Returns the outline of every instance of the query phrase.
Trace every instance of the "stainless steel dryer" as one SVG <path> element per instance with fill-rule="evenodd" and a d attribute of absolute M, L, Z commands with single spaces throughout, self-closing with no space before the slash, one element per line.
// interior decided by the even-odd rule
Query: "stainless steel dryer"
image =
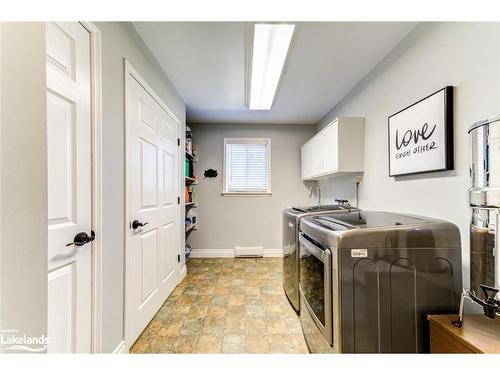
<path fill-rule="evenodd" d="M 303 207 L 296 207 L 288 208 L 283 211 L 283 284 L 285 293 L 289 301 L 297 313 L 300 309 L 299 290 L 299 271 L 298 240 L 299 226 L 301 218 L 322 213 L 332 213 L 341 211 L 348 212 L 356 209 L 338 205 L 319 205 L 321 206 Z"/>
<path fill-rule="evenodd" d="M 310 351 L 316 353 L 416 353 L 428 351 L 428 325 L 426 315 L 440 313 L 457 313 L 462 282 L 460 233 L 455 225 L 444 221 L 420 217 L 379 212 L 359 211 L 358 212 L 322 215 L 305 218 L 300 223 L 300 290 L 301 306 L 300 317 L 306 342 Z"/>

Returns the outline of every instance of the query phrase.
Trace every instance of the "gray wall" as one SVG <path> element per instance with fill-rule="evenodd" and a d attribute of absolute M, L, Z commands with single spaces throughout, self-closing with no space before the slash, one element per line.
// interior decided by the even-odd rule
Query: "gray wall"
<path fill-rule="evenodd" d="M 468 233 L 469 213 L 467 202 L 467 190 L 469 186 L 468 163 L 468 143 L 467 130 L 471 124 L 500 112 L 500 23 L 428 23 L 420 25 L 412 32 L 320 122 L 318 127 L 322 128 L 337 116 L 365 116 L 365 171 L 360 190 L 360 208 L 367 209 L 413 213 L 449 220 L 458 225 L 461 231 L 463 248 L 464 284 L 468 286 L 469 274 L 468 245 L 469 241 Z M 446 85 L 454 85 L 455 157 L 455 171 L 427 174 L 400 178 L 388 177 L 387 130 L 387 119 L 390 115 Z M 327 199 L 337 194 L 352 198 L 354 185 L 352 176 L 326 180 L 321 183 Z"/>
<path fill-rule="evenodd" d="M 315 130 L 314 125 L 261 125 L 237 124 L 231 125 L 193 124 L 192 127 L 199 163 L 194 165 L 199 181 L 196 191 L 199 206 L 196 210 L 199 223 L 199 230 L 191 234 L 188 242 L 196 249 L 231 249 L 237 246 L 261 246 L 265 249 L 282 249 L 282 210 L 292 205 L 307 204 L 313 201 L 308 198 L 308 189 L 301 181 L 300 168 L 300 146 L 312 136 Z M 223 137 L 242 137 L 271 138 L 271 180 L 272 196 L 256 197 L 221 196 L 223 177 Z M 210 168 L 218 170 L 219 174 L 216 179 L 203 178 L 203 171 Z"/>
<path fill-rule="evenodd" d="M 36 337 L 47 334 L 47 179 L 46 136 L 46 92 L 45 69 L 45 23 L 9 23 L 0 23 L 0 239 L 0 330 L 18 330 L 15 336 L 20 337 L 24 335 Z"/>
<path fill-rule="evenodd" d="M 185 106 L 178 93 L 130 23 L 98 22 L 97 27 L 102 31 L 102 50 L 103 158 L 103 235 L 103 269 L 102 348 L 103 352 L 112 352 L 124 338 L 124 235 L 124 151 L 124 77 L 123 58 L 126 58 L 181 121 L 184 127 L 185 121 Z M 185 133 L 183 127 L 181 134 Z"/>

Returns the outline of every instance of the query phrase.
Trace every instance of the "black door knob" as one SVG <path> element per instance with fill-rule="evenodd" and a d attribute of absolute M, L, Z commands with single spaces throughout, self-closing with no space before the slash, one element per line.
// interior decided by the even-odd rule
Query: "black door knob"
<path fill-rule="evenodd" d="M 137 220 L 134 220 L 132 223 L 132 228 L 134 229 L 138 229 L 136 228 L 142 227 L 148 224 L 148 222 L 143 223 Z"/>
<path fill-rule="evenodd" d="M 65 246 L 71 246 L 73 245 L 78 246 L 82 246 L 88 243 L 93 241 L 95 238 L 95 233 L 92 229 L 90 236 L 85 232 L 81 232 L 75 235 L 75 236 L 72 243 L 69 243 Z"/>

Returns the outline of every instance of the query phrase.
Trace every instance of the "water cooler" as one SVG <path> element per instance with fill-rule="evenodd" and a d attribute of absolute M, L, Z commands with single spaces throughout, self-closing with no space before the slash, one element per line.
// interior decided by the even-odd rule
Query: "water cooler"
<path fill-rule="evenodd" d="M 500 314 L 500 298 L 498 294 L 500 287 L 500 241 L 499 228 L 500 196 L 500 115 L 493 118 L 475 123 L 469 131 L 470 147 L 470 165 L 471 187 L 469 191 L 469 203 L 471 210 L 470 237 L 470 289 L 463 292 L 461 303 L 459 320 L 453 323 L 461 327 L 464 298 L 468 298 L 482 307 L 485 315 L 489 318 L 493 319 Z"/>

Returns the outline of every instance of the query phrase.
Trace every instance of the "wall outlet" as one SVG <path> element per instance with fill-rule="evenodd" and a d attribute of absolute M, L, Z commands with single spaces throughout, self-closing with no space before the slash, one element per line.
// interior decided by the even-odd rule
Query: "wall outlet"
<path fill-rule="evenodd" d="M 356 176 L 354 178 L 355 183 L 360 183 L 362 179 L 362 176 L 360 175 Z"/>

